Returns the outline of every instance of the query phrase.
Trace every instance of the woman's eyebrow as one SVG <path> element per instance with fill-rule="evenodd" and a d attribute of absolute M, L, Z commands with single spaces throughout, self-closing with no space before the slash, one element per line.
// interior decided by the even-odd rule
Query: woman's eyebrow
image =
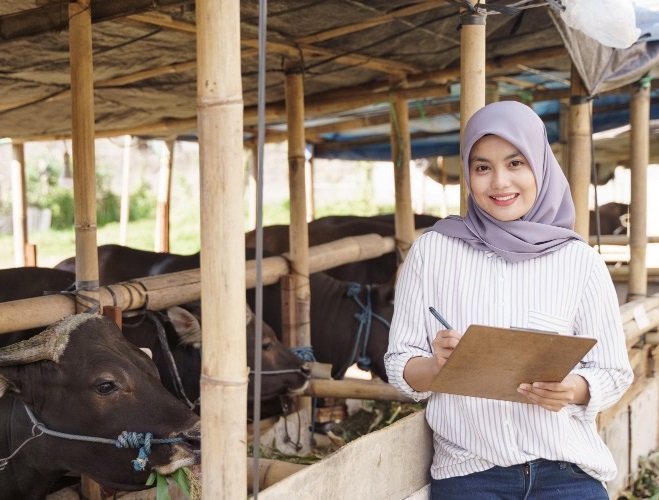
<path fill-rule="evenodd" d="M 476 162 L 489 162 L 490 160 L 486 158 L 477 156 L 473 156 L 475 157 L 470 157 L 468 161 L 469 164 Z M 510 160 L 517 157 L 522 156 L 523 156 L 521 152 L 519 151 L 514 151 L 516 152 L 512 153 L 504 158 L 504 160 Z"/>

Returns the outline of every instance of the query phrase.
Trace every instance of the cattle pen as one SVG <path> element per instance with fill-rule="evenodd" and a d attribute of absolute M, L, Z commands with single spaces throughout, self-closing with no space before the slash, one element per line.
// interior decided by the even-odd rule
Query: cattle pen
<path fill-rule="evenodd" d="M 611 49 L 565 23 L 553 2 L 409 0 L 385 1 L 269 2 L 226 0 L 61 0 L 26 2 L 10 0 L 0 5 L 0 39 L 7 57 L 0 109 L 0 136 L 11 138 L 14 170 L 14 233 L 17 259 L 31 263 L 25 219 L 23 144 L 32 141 L 71 138 L 72 146 L 76 252 L 76 299 L 60 294 L 0 304 L 0 333 L 42 326 L 91 307 L 126 311 L 145 307 L 156 310 L 203 297 L 203 352 L 201 381 L 202 493 L 204 498 L 244 498 L 248 478 L 246 414 L 249 367 L 245 364 L 245 287 L 288 281 L 289 338 L 293 347 L 310 345 L 310 273 L 396 251 L 402 260 L 417 235 L 413 220 L 410 166 L 413 157 L 445 157 L 438 174 L 443 181 L 462 184 L 460 213 L 465 214 L 466 189 L 459 165 L 458 135 L 469 117 L 489 100 L 514 99 L 538 108 L 564 161 L 577 213 L 575 231 L 588 238 L 589 188 L 601 182 L 592 137 L 596 127 L 630 125 L 623 151 L 600 155 L 602 166 L 623 163 L 631 169 L 631 214 L 625 302 L 621 307 L 629 355 L 637 379 L 621 401 L 598 418 L 599 431 L 615 455 L 620 474 L 607 486 L 612 497 L 628 485 L 639 457 L 657 448 L 659 388 L 653 368 L 659 318 L 659 295 L 648 295 L 647 243 L 647 164 L 656 158 L 657 139 L 650 143 L 650 122 L 657 119 L 657 89 L 653 75 L 659 59 L 656 41 L 644 39 L 624 50 Z M 99 287 L 94 139 L 126 135 L 172 140 L 183 136 L 200 144 L 200 269 L 147 277 L 127 283 Z M 426 498 L 431 439 L 421 411 L 385 429 L 359 439 L 316 464 L 300 469 L 253 495 L 268 498 Z M 395 236 L 364 235 L 310 248 L 307 227 L 308 144 L 318 157 L 386 157 L 391 162 L 395 188 Z M 257 152 L 257 162 L 263 162 L 263 142 L 287 140 L 290 196 L 290 252 L 246 263 L 244 252 L 243 146 Z M 363 383 L 356 390 L 362 399 L 395 398 L 388 385 Z M 340 381 L 312 384 L 311 396 L 343 394 Z M 596 59 L 614 60 L 613 53 L 629 66 L 621 78 L 608 63 L 597 69 L 586 63 Z M 96 500 L 105 495 L 95 482 L 83 476 L 84 496 Z M 300 408 L 309 411 L 309 398 L 301 398 Z M 167 218 L 166 188 L 161 215 Z"/>

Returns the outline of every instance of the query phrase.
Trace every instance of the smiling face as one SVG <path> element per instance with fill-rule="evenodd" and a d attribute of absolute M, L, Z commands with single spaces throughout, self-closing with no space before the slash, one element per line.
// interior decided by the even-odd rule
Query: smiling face
<path fill-rule="evenodd" d="M 526 158 L 517 148 L 507 141 L 495 135 L 486 135 L 479 139 L 472 147 L 469 157 L 469 172 L 471 192 L 473 199 L 480 208 L 496 219 L 503 221 L 511 221 L 521 218 L 530 210 L 536 200 L 537 188 L 534 173 Z"/>

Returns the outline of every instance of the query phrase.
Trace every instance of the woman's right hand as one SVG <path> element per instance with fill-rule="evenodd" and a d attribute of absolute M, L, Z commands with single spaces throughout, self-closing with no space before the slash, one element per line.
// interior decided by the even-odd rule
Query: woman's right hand
<path fill-rule="evenodd" d="M 455 330 L 449 330 L 443 329 L 438 331 L 436 336 L 432 343 L 433 354 L 438 364 L 440 369 L 442 368 L 462 337 L 460 333 Z"/>

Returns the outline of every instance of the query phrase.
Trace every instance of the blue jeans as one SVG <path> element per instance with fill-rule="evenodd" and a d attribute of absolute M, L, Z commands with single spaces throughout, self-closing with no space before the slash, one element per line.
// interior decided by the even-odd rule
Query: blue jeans
<path fill-rule="evenodd" d="M 496 466 L 487 470 L 467 475 L 439 480 L 431 480 L 431 500 L 463 500 L 473 498 L 480 500 L 528 500 L 532 499 L 543 500 L 549 499 L 608 500 L 609 496 L 603 484 L 583 471 L 576 465 L 571 463 L 539 459 L 528 463 L 505 467 Z"/>

